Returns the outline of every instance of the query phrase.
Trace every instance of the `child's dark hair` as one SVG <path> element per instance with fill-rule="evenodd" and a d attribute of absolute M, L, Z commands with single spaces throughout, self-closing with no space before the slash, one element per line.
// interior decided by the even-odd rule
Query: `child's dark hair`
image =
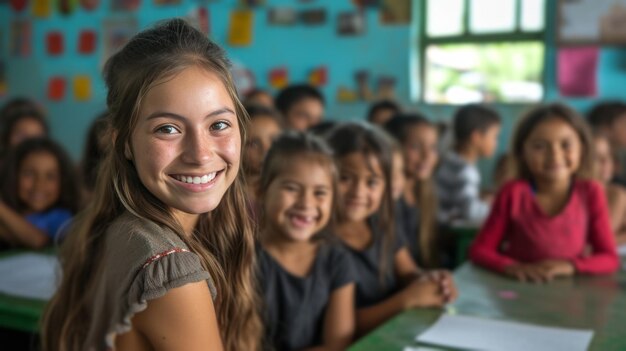
<path fill-rule="evenodd" d="M 24 110 L 35 110 L 41 112 L 40 106 L 34 101 L 28 98 L 24 97 L 16 97 L 6 102 L 0 109 L 0 124 L 4 125 L 4 121 L 8 116 L 14 112 Z"/>
<path fill-rule="evenodd" d="M 108 143 L 103 145 L 101 139 L 110 136 L 110 141 L 114 140 L 110 134 L 108 112 L 102 112 L 92 123 L 88 131 L 81 167 L 81 171 L 82 183 L 88 191 L 94 191 L 97 176 L 99 172 L 99 166 L 106 154 Z"/>
<path fill-rule="evenodd" d="M 282 119 L 278 112 L 274 109 L 269 107 L 256 104 L 245 104 L 244 107 L 249 116 L 251 120 L 259 116 L 268 117 L 272 119 L 282 128 L 285 126 Z"/>
<path fill-rule="evenodd" d="M 300 84 L 298 85 L 291 85 L 280 91 L 275 100 L 276 108 L 285 116 L 291 108 L 294 105 L 302 100 L 311 98 L 319 101 L 323 105 L 325 105 L 325 101 L 321 92 L 316 88 L 307 84 Z"/>
<path fill-rule="evenodd" d="M 625 102 L 614 100 L 616 101 L 607 101 L 601 102 L 595 105 L 589 112 L 587 116 L 587 120 L 591 126 L 591 127 L 595 129 L 605 127 L 610 128 L 613 124 L 615 120 L 622 116 L 626 118 L 626 104 Z"/>
<path fill-rule="evenodd" d="M 74 213 L 78 211 L 78 192 L 76 178 L 73 165 L 68 155 L 60 145 L 53 141 L 47 138 L 32 138 L 24 141 L 11 150 L 3 165 L 1 177 L 1 196 L 3 201 L 10 207 L 20 213 L 27 210 L 26 206 L 19 198 L 17 192 L 19 181 L 19 172 L 23 162 L 27 156 L 36 153 L 47 153 L 52 154 L 58 163 L 59 171 L 60 191 L 58 200 L 50 207 L 59 207 L 67 209 Z"/>
<path fill-rule="evenodd" d="M 453 118 L 453 129 L 455 141 L 457 147 L 465 145 L 469 140 L 474 132 L 477 131 L 483 133 L 492 126 L 500 124 L 500 117 L 497 112 L 485 106 L 477 104 L 468 104 L 458 109 Z"/>
<path fill-rule="evenodd" d="M 401 113 L 393 116 L 390 120 L 385 123 L 384 128 L 387 132 L 393 136 L 398 142 L 403 143 L 406 141 L 408 131 L 411 127 L 419 125 L 425 125 L 435 127 L 426 117 L 421 114 L 417 113 Z"/>
<path fill-rule="evenodd" d="M 14 128 L 19 121 L 23 119 L 32 119 L 41 124 L 47 136 L 49 130 L 49 126 L 43 114 L 38 109 L 24 107 L 24 108 L 15 109 L 6 114 L 2 122 L 3 124 L 0 134 L 0 146 L 3 151 L 8 149 L 12 133 Z"/>
<path fill-rule="evenodd" d="M 337 122 L 332 120 L 325 120 L 313 126 L 309 127 L 308 132 L 312 133 L 312 134 L 323 138 L 324 137 L 329 133 L 337 126 Z"/>
<path fill-rule="evenodd" d="M 389 100 L 382 100 L 372 104 L 369 108 L 367 115 L 367 121 L 372 122 L 374 117 L 379 110 L 394 110 L 393 115 L 400 114 L 401 110 L 400 106 L 396 102 Z"/>
<path fill-rule="evenodd" d="M 326 228 L 332 227 L 336 219 L 339 203 L 336 199 L 337 195 L 338 175 L 331 148 L 326 143 L 323 139 L 307 132 L 302 132 L 289 130 L 281 134 L 273 143 L 266 156 L 260 179 L 260 184 L 259 188 L 262 195 L 279 174 L 292 167 L 294 161 L 306 159 L 309 164 L 316 163 L 328 169 L 330 173 L 332 182 L 333 202 L 331 213 L 331 218 Z M 325 230 L 321 233 L 324 238 L 329 237 Z M 321 237 L 316 234 L 316 239 Z"/>
<path fill-rule="evenodd" d="M 392 267 L 389 267 L 387 261 L 391 254 L 395 237 L 394 204 L 391 191 L 391 176 L 393 152 L 392 145 L 388 135 L 383 130 L 378 127 L 364 123 L 350 122 L 339 125 L 329 134 L 327 139 L 334 152 L 335 159 L 338 163 L 341 158 L 353 153 L 360 153 L 366 156 L 374 156 L 378 161 L 382 170 L 385 182 L 385 188 L 382 201 L 381 206 L 376 217 L 378 228 L 373 228 L 374 231 L 381 230 L 384 237 L 382 254 L 380 260 L 381 280 Z M 368 167 L 373 167 L 370 163 Z"/>
<path fill-rule="evenodd" d="M 584 178 L 592 178 L 593 163 L 593 149 L 592 138 L 590 129 L 584 120 L 571 108 L 563 104 L 557 103 L 541 105 L 531 110 L 520 122 L 514 134 L 512 148 L 515 161 L 517 174 L 520 178 L 532 180 L 533 176 L 523 159 L 524 147 L 525 142 L 534 129 L 540 124 L 551 119 L 560 119 L 568 124 L 575 130 L 579 137 L 582 145 L 580 165 L 575 174 L 579 177 Z"/>

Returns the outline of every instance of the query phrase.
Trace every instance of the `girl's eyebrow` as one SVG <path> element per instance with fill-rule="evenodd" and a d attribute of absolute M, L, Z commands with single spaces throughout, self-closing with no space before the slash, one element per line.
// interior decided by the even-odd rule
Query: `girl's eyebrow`
<path fill-rule="evenodd" d="M 173 118 L 179 120 L 186 120 L 187 118 L 181 115 L 175 113 L 164 111 L 156 111 L 147 116 L 147 120 L 162 117 L 168 117 Z M 236 114 L 233 110 L 228 107 L 224 107 L 211 112 L 205 116 L 205 119 L 213 117 L 224 114 Z"/>

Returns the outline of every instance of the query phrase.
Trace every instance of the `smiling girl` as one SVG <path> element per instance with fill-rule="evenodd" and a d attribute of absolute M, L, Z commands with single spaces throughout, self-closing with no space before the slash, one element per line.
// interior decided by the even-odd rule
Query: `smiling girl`
<path fill-rule="evenodd" d="M 261 325 L 255 309 L 258 304 L 252 281 L 254 258 L 253 234 L 246 214 L 242 180 L 238 175 L 246 114 L 237 97 L 224 52 L 201 33 L 181 20 L 171 20 L 137 35 L 106 63 L 104 75 L 108 90 L 107 100 L 114 143 L 102 166 L 92 203 L 79 217 L 70 232 L 60 254 L 63 271 L 62 282 L 44 314 L 42 337 L 44 350 L 255 350 L 260 348 Z"/>

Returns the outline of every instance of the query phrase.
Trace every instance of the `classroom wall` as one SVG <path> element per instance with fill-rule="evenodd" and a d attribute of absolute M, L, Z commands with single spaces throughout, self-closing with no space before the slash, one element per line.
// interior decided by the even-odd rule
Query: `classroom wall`
<path fill-rule="evenodd" d="M 362 68 L 370 72 L 372 88 L 380 74 L 396 78 L 396 95 L 399 101 L 413 109 L 422 111 L 436 121 L 449 119 L 456 107 L 441 105 L 426 105 L 412 99 L 410 80 L 416 75 L 417 15 L 411 25 L 384 25 L 380 23 L 378 9 L 365 8 L 366 28 L 364 35 L 347 37 L 336 35 L 337 15 L 345 11 L 354 11 L 358 9 L 350 0 L 315 0 L 304 2 L 289 0 L 266 0 L 266 6 L 254 8 L 254 27 L 252 44 L 244 47 L 234 47 L 227 44 L 229 13 L 240 7 L 238 0 L 181 0 L 180 5 L 156 6 L 151 0 L 142 0 L 138 10 L 128 13 L 118 13 L 111 10 L 108 1 L 103 1 L 95 11 L 87 11 L 78 6 L 72 15 L 61 15 L 55 8 L 48 18 L 34 18 L 29 8 L 18 14 L 9 7 L 8 1 L 0 2 L 0 60 L 5 62 L 8 92 L 0 98 L 0 105 L 12 96 L 29 96 L 43 103 L 49 114 L 53 136 L 60 140 L 76 160 L 80 157 L 85 132 L 90 122 L 105 106 L 105 87 L 100 77 L 103 49 L 101 25 L 106 19 L 135 17 L 140 28 L 145 28 L 159 20 L 176 16 L 184 16 L 201 5 L 209 9 L 210 36 L 226 49 L 233 61 L 243 64 L 253 72 L 258 86 L 268 88 L 268 74 L 271 69 L 283 66 L 288 68 L 290 82 L 304 82 L 310 70 L 321 65 L 328 68 L 328 82 L 322 89 L 328 101 L 328 116 L 335 119 L 362 118 L 368 106 L 366 102 L 341 103 L 336 100 L 338 86 L 355 88 L 354 73 Z M 599 98 L 626 98 L 626 89 L 622 88 L 626 75 L 626 49 L 602 48 L 598 73 Z M 311 27 L 300 24 L 288 27 L 270 26 L 267 20 L 267 11 L 270 6 L 287 6 L 298 10 L 322 7 L 328 11 L 325 25 Z M 56 102 L 49 101 L 46 96 L 47 81 L 53 76 L 65 76 L 71 84 L 71 77 L 80 74 L 92 79 L 92 97 L 87 101 L 77 101 L 72 97 L 70 85 L 64 100 Z M 556 48 L 553 35 L 554 21 L 549 19 L 548 24 L 545 89 L 547 101 L 562 100 L 585 112 L 596 99 L 563 99 L 559 95 L 556 83 Z M 16 57 L 9 54 L 10 25 L 15 18 L 32 19 L 32 53 L 28 58 Z M 500 105 L 494 107 L 504 116 L 501 150 L 505 148 L 518 115 L 528 108 L 523 105 Z M 79 30 L 92 29 L 99 33 L 95 54 L 85 56 L 77 53 L 76 46 Z M 45 35 L 50 30 L 60 30 L 65 36 L 65 53 L 51 58 L 45 51 Z M 556 18 L 556 1 L 549 1 L 548 19 Z M 484 178 L 489 182 L 491 162 L 481 164 Z M 413 13 L 417 11 L 420 0 L 413 0 Z"/>

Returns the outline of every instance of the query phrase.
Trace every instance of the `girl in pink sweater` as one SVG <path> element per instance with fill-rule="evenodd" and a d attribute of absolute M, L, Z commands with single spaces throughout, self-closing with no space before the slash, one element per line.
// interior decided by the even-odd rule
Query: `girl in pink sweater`
<path fill-rule="evenodd" d="M 564 105 L 554 104 L 537 107 L 523 119 L 515 133 L 512 149 L 517 164 L 518 178 L 504 185 L 498 194 L 489 216 L 470 250 L 470 258 L 475 263 L 522 281 L 544 282 L 559 276 L 569 276 L 577 273 L 586 274 L 598 274 L 615 272 L 619 264 L 605 196 L 600 184 L 589 179 L 591 175 L 593 151 L 590 133 L 583 120 L 572 110 Z"/>

